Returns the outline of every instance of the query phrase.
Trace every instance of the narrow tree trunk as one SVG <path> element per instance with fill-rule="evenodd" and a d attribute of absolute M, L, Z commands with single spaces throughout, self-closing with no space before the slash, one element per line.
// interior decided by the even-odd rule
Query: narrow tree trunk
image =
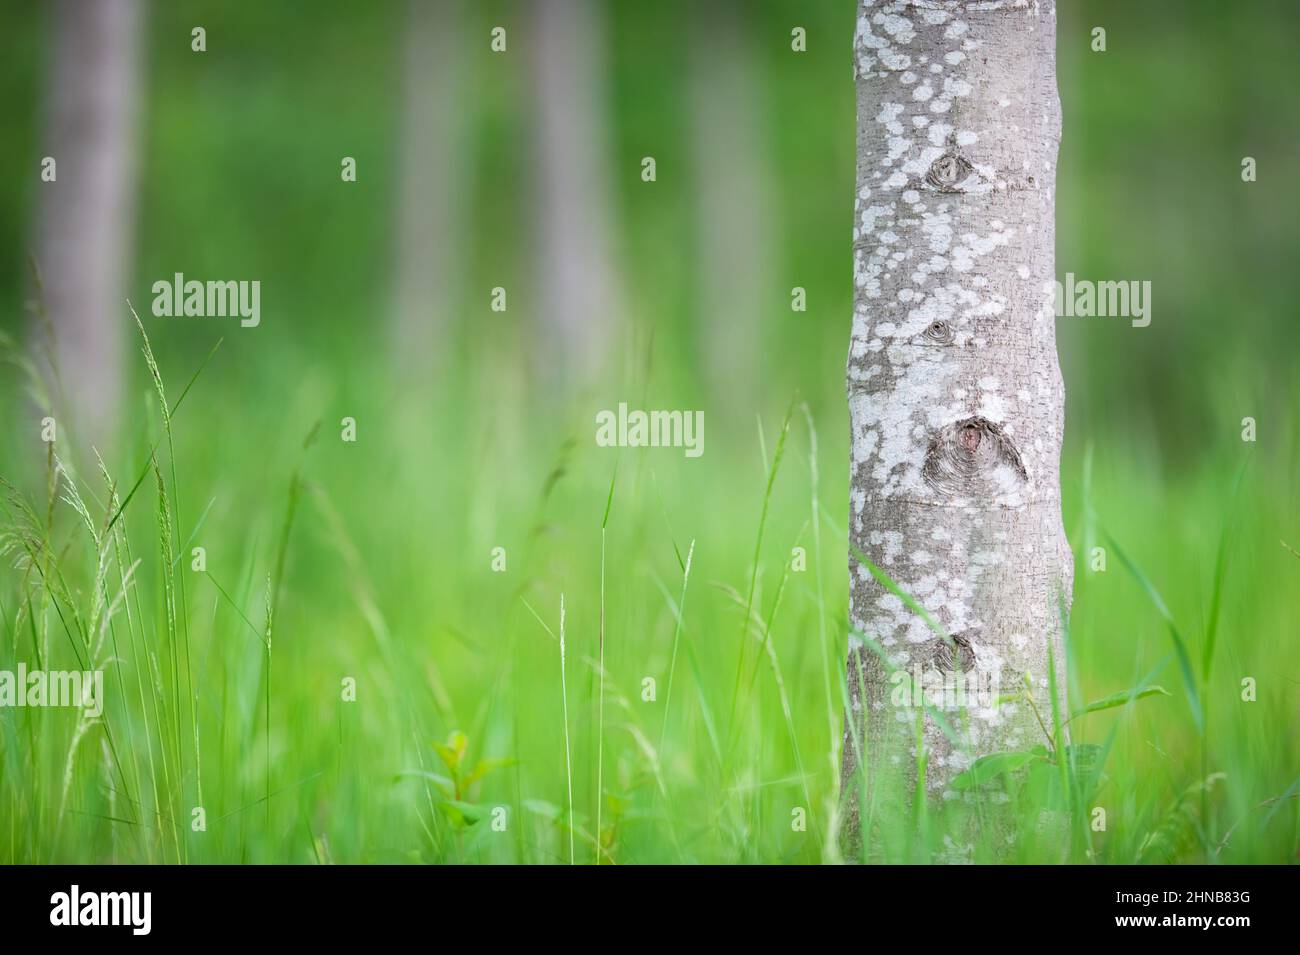
<path fill-rule="evenodd" d="M 594 374 L 607 358 L 606 349 L 621 325 L 621 293 L 614 252 L 605 104 L 600 95 L 607 43 L 601 6 L 590 0 L 567 0 L 555 4 L 536 3 L 533 21 L 538 148 L 537 197 L 538 310 L 541 340 L 538 356 L 549 380 L 557 383 L 570 374 L 582 379 Z"/>
<path fill-rule="evenodd" d="M 463 52 L 464 0 L 409 0 L 405 33 L 399 193 L 396 197 L 398 224 L 394 289 L 393 353 L 404 382 L 412 375 L 425 376 L 437 364 L 453 324 L 450 317 L 462 291 L 458 280 L 463 258 L 463 198 L 469 191 L 465 141 L 466 131 L 458 120 L 467 90 Z"/>
<path fill-rule="evenodd" d="M 36 257 L 54 341 L 45 343 L 54 367 L 46 369 L 54 383 L 52 398 L 58 417 L 78 430 L 83 440 L 103 445 L 114 426 L 120 396 L 122 355 L 128 322 L 125 286 L 133 232 L 140 10 L 137 0 L 61 0 L 50 8 L 53 42 L 49 65 L 50 85 L 43 156 L 55 159 L 56 181 L 39 183 L 41 204 Z"/>
<path fill-rule="evenodd" d="M 717 0 L 697 6 L 692 31 L 692 135 L 700 275 L 699 346 L 716 405 L 738 413 L 759 377 L 759 355 L 773 301 L 789 301 L 774 279 L 765 159 L 762 99 L 752 47 L 752 20 L 735 0 Z"/>
<path fill-rule="evenodd" d="M 855 45 L 858 122 L 854 321 L 846 376 L 851 417 L 851 545 L 928 611 L 951 640 L 946 640 L 876 579 L 851 549 L 851 636 L 843 774 L 849 832 L 856 832 L 861 764 L 869 791 L 889 779 L 916 780 L 918 711 L 904 707 L 895 667 L 930 678 L 994 678 L 1002 695 L 1023 691 L 1026 678 L 1044 719 L 1050 721 L 1048 644 L 1061 673 L 1061 619 L 1070 598 L 1073 564 L 1060 513 L 1059 458 L 1063 427 L 1063 388 L 1056 354 L 1053 305 L 1055 173 L 1061 114 L 1055 81 L 1055 1 L 860 0 Z M 952 777 L 980 755 L 1041 745 L 1045 738 L 1028 704 L 978 705 L 940 704 L 963 742 L 954 744 L 931 717 L 924 717 L 925 786 L 931 794 L 949 793 Z M 888 664 L 859 635 L 881 647 Z"/>

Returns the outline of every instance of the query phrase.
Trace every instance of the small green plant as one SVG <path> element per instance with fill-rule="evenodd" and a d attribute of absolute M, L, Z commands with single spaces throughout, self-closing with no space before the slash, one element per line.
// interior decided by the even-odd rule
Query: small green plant
<path fill-rule="evenodd" d="M 1136 701 L 1171 694 L 1159 685 L 1140 686 L 1093 701 L 1077 710 L 1053 732 L 1049 727 L 1035 699 L 1029 681 L 1020 692 L 999 697 L 998 705 L 1023 701 L 1032 710 L 1042 731 L 1045 742 L 1028 750 L 995 752 L 977 758 L 969 768 L 952 779 L 951 786 L 957 790 L 973 790 L 996 784 L 1005 786 L 1007 791 L 1045 809 L 1058 810 L 1069 809 L 1066 792 L 1074 792 L 1076 805 L 1086 801 L 1103 781 L 1102 767 L 1106 748 L 1092 743 L 1063 743 L 1065 726 L 1088 714 L 1124 706 Z"/>
<path fill-rule="evenodd" d="M 433 742 L 433 747 L 448 772 L 447 776 L 435 774 L 431 777 L 445 798 L 437 804 L 439 810 L 457 827 L 470 827 L 481 821 L 487 815 L 488 807 L 474 803 L 469 797 L 473 788 L 493 771 L 512 764 L 513 760 L 502 758 L 482 758 L 471 765 L 466 757 L 470 741 L 464 732 L 455 729 L 444 743 Z"/>

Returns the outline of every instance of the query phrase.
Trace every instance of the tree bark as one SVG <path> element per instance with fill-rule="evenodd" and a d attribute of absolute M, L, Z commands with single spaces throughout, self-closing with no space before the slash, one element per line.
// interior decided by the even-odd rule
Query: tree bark
<path fill-rule="evenodd" d="M 1055 3 L 1051 0 L 860 0 L 855 40 L 858 152 L 854 239 L 854 319 L 847 373 L 852 445 L 850 543 L 851 623 L 842 785 L 849 833 L 857 834 L 857 795 L 890 779 L 916 786 L 917 712 L 900 705 L 894 668 L 950 680 L 953 674 L 995 680 L 1000 694 L 1022 692 L 1027 680 L 1040 710 L 1050 722 L 1048 647 L 1063 675 L 1062 620 L 1070 599 L 1073 564 L 1060 513 L 1059 457 L 1063 430 L 1063 387 L 1056 353 L 1053 304 L 1055 168 L 1060 135 L 1060 109 L 1055 76 Z M 1026 703 L 956 706 L 940 702 L 960 741 L 955 744 L 930 715 L 923 717 L 926 792 L 954 796 L 949 782 L 979 755 L 1044 743 L 1044 734 Z M 874 577 L 854 548 L 929 612 L 950 642 Z"/>
<path fill-rule="evenodd" d="M 50 9 L 53 37 L 44 155 L 55 159 L 57 179 L 42 183 L 36 259 L 41 275 L 44 303 L 54 341 L 45 341 L 56 416 L 71 423 L 85 441 L 102 446 L 110 437 L 120 400 L 122 359 L 127 321 L 125 285 L 133 233 L 139 55 L 141 10 L 136 0 L 61 0 Z"/>

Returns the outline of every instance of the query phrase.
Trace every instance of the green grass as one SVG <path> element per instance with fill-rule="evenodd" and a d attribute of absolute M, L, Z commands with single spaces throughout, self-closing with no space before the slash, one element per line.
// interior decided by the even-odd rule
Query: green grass
<path fill-rule="evenodd" d="M 74 467 L 87 453 L 62 441 L 18 461 L 4 497 L 4 566 L 0 576 L 0 667 L 103 668 L 107 701 L 102 721 L 86 722 L 75 709 L 0 708 L 0 862 L 838 862 L 835 825 L 847 631 L 844 440 L 818 441 L 816 414 L 800 401 L 760 424 L 756 439 L 710 437 L 710 455 L 694 462 L 673 451 L 602 451 L 590 439 L 586 413 L 526 432 L 489 426 L 526 412 L 522 404 L 453 413 L 430 392 L 404 413 L 318 401 L 309 387 L 282 415 L 235 414 L 217 385 L 190 371 L 174 403 L 146 343 L 150 379 L 127 468 Z M 1070 710 L 1043 709 L 1044 739 L 1035 753 L 983 761 L 962 784 L 968 792 L 1005 791 L 1002 801 L 876 800 L 868 809 L 868 861 L 1292 862 L 1300 842 L 1300 744 L 1294 736 L 1300 651 L 1293 639 L 1300 561 L 1279 539 L 1297 539 L 1286 462 L 1228 441 L 1176 482 L 1143 477 L 1143 448 L 1117 440 L 1066 464 L 1067 522 L 1079 567 L 1068 637 Z M 342 415 L 358 417 L 358 441 L 339 440 Z M 413 422 L 437 429 L 437 441 L 411 439 Z M 1107 570 L 1092 571 L 1091 546 L 1106 547 Z M 792 548 L 806 548 L 806 570 L 793 569 Z M 492 570 L 496 546 L 506 548 L 505 571 Z M 192 569 L 195 546 L 206 549 L 206 569 Z M 1070 749 L 1052 748 L 1068 719 Z M 1242 700 L 1244 679 L 1255 680 L 1256 700 Z"/>

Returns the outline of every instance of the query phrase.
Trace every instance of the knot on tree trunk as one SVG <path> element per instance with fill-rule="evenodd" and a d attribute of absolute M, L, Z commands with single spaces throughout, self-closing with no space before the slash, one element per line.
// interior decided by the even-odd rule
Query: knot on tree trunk
<path fill-rule="evenodd" d="M 1017 448 L 1001 426 L 981 416 L 973 416 L 945 426 L 933 435 L 926 453 L 922 474 L 927 485 L 940 496 L 951 498 L 971 498 L 997 500 L 1018 492 L 1027 480 L 1027 473 Z"/>
<path fill-rule="evenodd" d="M 972 641 L 973 633 L 965 632 L 951 635 L 946 639 L 941 637 L 934 641 L 929 658 L 930 665 L 942 672 L 960 671 L 965 672 L 973 670 L 976 664 L 976 655 Z"/>
<path fill-rule="evenodd" d="M 929 325 L 922 334 L 923 338 L 932 343 L 943 345 L 951 344 L 955 337 L 954 329 L 948 321 L 936 320 Z"/>
<path fill-rule="evenodd" d="M 962 184 L 968 179 L 973 171 L 973 166 L 967 159 L 954 153 L 945 153 L 932 163 L 925 176 L 925 183 L 942 192 L 960 192 Z"/>

